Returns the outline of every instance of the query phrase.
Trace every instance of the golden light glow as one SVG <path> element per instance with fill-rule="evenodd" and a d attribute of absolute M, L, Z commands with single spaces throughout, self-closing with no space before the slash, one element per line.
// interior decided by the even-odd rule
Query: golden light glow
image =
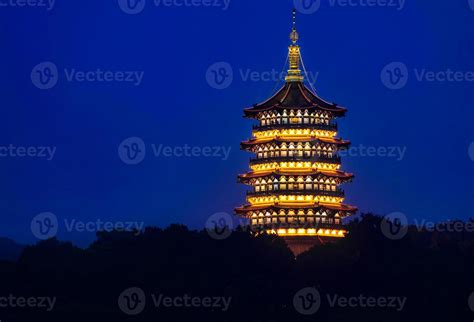
<path fill-rule="evenodd" d="M 314 129 L 275 129 L 277 130 L 259 131 L 254 131 L 253 136 L 257 139 L 262 139 L 272 137 L 276 137 L 285 139 L 286 138 L 304 138 L 309 140 L 320 137 L 331 138 L 335 137 L 338 133 L 335 131 L 329 131 Z"/>
<path fill-rule="evenodd" d="M 267 230 L 267 234 L 276 234 L 280 236 L 319 236 L 332 237 L 343 238 L 347 232 L 346 230 L 330 229 L 324 229 L 326 230 L 321 229 L 317 230 L 313 228 L 304 229 L 304 228 L 299 229 L 295 229 L 289 228 L 291 229 L 278 229 L 275 233 L 275 230 Z"/>
<path fill-rule="evenodd" d="M 291 45 L 288 47 L 289 53 L 288 52 L 289 58 L 289 68 L 287 76 L 285 77 L 285 81 L 290 82 L 296 81 L 300 82 L 303 81 L 303 77 L 301 74 L 301 70 L 299 69 L 300 55 L 300 47 L 296 45 Z M 298 37 L 296 31 L 292 31 L 293 38 L 295 43 L 297 38 Z"/>
<path fill-rule="evenodd" d="M 248 197 L 247 200 L 251 205 L 272 205 L 276 204 L 288 206 L 312 206 L 318 203 L 339 204 L 343 202 L 344 198 L 340 197 L 327 196 L 315 195 L 270 195 L 272 196 Z"/>
<path fill-rule="evenodd" d="M 251 165 L 250 168 L 256 173 L 270 171 L 278 170 L 286 172 L 306 172 L 316 170 L 333 170 L 331 171 L 339 170 L 340 164 L 331 163 L 315 162 L 271 162 L 269 163 L 264 163 L 255 165 Z"/>

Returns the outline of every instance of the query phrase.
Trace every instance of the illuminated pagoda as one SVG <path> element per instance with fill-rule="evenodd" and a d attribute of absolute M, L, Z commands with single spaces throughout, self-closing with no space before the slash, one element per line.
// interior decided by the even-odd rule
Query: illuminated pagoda
<path fill-rule="evenodd" d="M 250 160 L 250 172 L 238 176 L 238 181 L 253 187 L 247 194 L 247 204 L 235 209 L 237 214 L 249 219 L 253 231 L 270 233 L 282 236 L 295 254 L 299 254 L 315 244 L 344 237 L 347 232 L 342 223 L 343 218 L 354 213 L 358 208 L 343 204 L 344 193 L 338 186 L 353 179 L 353 175 L 340 170 L 341 161 L 337 151 L 347 148 L 351 142 L 337 138 L 337 125 L 334 120 L 345 115 L 346 109 L 336 104 L 327 102 L 317 96 L 315 92 L 306 87 L 300 65 L 304 67 L 297 42 L 299 37 L 295 25 L 295 11 L 293 11 L 293 28 L 290 36 L 291 42 L 288 53 L 289 67 L 284 86 L 273 96 L 264 102 L 244 110 L 244 117 L 258 120 L 258 124 L 253 127 L 253 138 L 241 143 L 241 149 L 254 153 L 255 157 Z"/>

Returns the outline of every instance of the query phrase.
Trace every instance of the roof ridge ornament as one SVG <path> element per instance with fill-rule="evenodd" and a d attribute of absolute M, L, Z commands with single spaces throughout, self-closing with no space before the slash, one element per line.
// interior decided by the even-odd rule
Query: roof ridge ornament
<path fill-rule="evenodd" d="M 296 44 L 299 38 L 299 35 L 296 29 L 296 9 L 293 9 L 293 25 L 292 30 L 290 34 L 290 39 L 293 43 L 288 47 L 289 53 L 288 51 L 289 63 L 289 69 L 286 77 L 285 78 L 285 82 L 303 82 L 303 76 L 300 69 L 300 59 L 301 61 L 300 52 L 300 47 Z"/>

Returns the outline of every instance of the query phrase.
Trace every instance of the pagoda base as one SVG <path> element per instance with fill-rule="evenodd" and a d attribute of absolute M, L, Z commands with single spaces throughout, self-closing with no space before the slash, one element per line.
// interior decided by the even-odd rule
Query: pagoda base
<path fill-rule="evenodd" d="M 282 237 L 285 241 L 290 250 L 292 251 L 295 257 L 299 256 L 302 253 L 307 251 L 311 248 L 316 245 L 321 245 L 325 244 L 334 240 L 333 238 L 318 236 L 310 236 L 306 237 L 298 236 L 286 236 Z"/>

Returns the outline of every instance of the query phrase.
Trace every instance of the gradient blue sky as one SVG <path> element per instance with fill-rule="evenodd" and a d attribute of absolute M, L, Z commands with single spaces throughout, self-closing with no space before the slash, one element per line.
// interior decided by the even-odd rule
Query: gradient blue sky
<path fill-rule="evenodd" d="M 236 175 L 246 171 L 250 154 L 239 150 L 239 143 L 250 136 L 252 121 L 242 118 L 242 109 L 267 98 L 275 87 L 275 81 L 252 81 L 241 76 L 248 71 L 258 72 L 281 71 L 286 56 L 293 1 L 247 0 L 230 0 L 230 7 L 178 6 L 182 1 L 176 0 L 170 6 L 148 0 L 144 10 L 137 14 L 126 14 L 115 1 L 58 1 L 50 11 L 40 7 L 0 7 L 0 67 L 1 109 L 0 146 L 53 146 L 58 149 L 52 161 L 29 157 L 0 157 L 1 217 L 0 234 L 24 242 L 35 241 L 30 229 L 31 219 L 40 212 L 53 212 L 60 220 L 71 219 L 82 221 L 142 221 L 147 225 L 164 226 L 175 222 L 201 228 L 209 216 L 217 212 L 230 212 L 244 201 L 246 187 L 236 184 Z M 319 73 L 314 85 L 321 97 L 347 107 L 349 111 L 340 124 L 340 135 L 355 145 L 407 148 L 403 160 L 387 157 L 344 157 L 343 169 L 356 174 L 355 182 L 345 186 L 347 202 L 367 211 L 383 214 L 400 211 L 412 219 L 442 220 L 450 218 L 467 218 L 473 214 L 473 162 L 468 154 L 468 147 L 474 139 L 474 81 L 417 81 L 416 71 L 474 71 L 474 14 L 467 1 L 407 1 L 402 10 L 384 6 L 367 7 L 359 0 L 354 7 L 322 0 L 320 9 L 311 14 L 298 14 L 298 27 L 305 65 L 310 73 Z M 68 82 L 63 69 L 85 71 L 98 70 L 145 72 L 140 86 L 122 82 Z M 232 148 L 228 159 L 205 157 L 153 157 L 150 144 L 170 146 L 220 146 Z M 142 138 L 147 148 L 146 158 L 139 165 L 126 165 L 116 152 L 122 140 L 133 136 Z M 44 61 L 53 62 L 59 69 L 58 85 L 46 90 L 36 88 L 30 77 L 33 67 Z M 387 88 L 381 80 L 382 68 L 392 62 L 403 62 L 408 68 L 408 83 L 397 91 Z M 233 81 L 226 89 L 213 89 L 206 80 L 206 71 L 215 62 L 228 62 L 233 69 Z M 86 244 L 94 235 L 78 232 L 70 233 L 60 226 L 58 237 Z"/>

